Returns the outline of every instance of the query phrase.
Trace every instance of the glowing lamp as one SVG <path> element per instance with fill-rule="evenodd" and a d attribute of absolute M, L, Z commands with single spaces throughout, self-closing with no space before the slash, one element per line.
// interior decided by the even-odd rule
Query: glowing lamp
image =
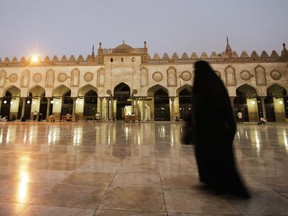
<path fill-rule="evenodd" d="M 33 55 L 31 59 L 33 63 L 35 63 L 39 62 L 40 58 L 38 55 Z"/>

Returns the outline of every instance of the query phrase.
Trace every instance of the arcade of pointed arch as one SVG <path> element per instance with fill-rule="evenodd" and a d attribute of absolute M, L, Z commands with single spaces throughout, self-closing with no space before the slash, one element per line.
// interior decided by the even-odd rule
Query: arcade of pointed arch
<path fill-rule="evenodd" d="M 111 95 L 116 84 L 117 80 L 124 80 L 128 86 L 133 86 L 133 90 L 138 92 L 133 96 L 140 97 L 147 97 L 154 88 L 154 86 L 160 86 L 168 90 L 169 96 L 177 96 L 177 90 L 183 86 L 192 85 L 193 81 L 193 63 L 198 60 L 203 60 L 208 61 L 227 86 L 228 91 L 234 96 L 236 95 L 235 90 L 245 84 L 252 86 L 259 92 L 260 96 L 266 96 L 265 89 L 267 90 L 271 85 L 276 84 L 286 89 L 288 88 L 288 67 L 287 69 L 288 56 L 286 47 L 283 44 L 283 49 L 280 56 L 273 50 L 270 56 L 264 51 L 259 55 L 254 50 L 250 56 L 244 51 L 239 57 L 235 51 L 223 52 L 219 54 L 214 52 L 209 56 L 204 52 L 199 56 L 193 52 L 190 58 L 186 52 L 180 57 L 174 53 L 171 59 L 166 52 L 162 58 L 156 53 L 151 59 L 145 43 L 144 48 L 134 48 L 124 45 L 120 46 L 116 49 L 102 49 L 101 44 L 98 50 L 98 54 L 95 56 L 93 51 L 85 60 L 81 54 L 78 58 L 71 56 L 68 60 L 65 55 L 61 58 L 54 56 L 51 61 L 49 56 L 37 63 L 33 63 L 23 57 L 19 62 L 15 56 L 11 61 L 6 57 L 3 62 L 0 58 L 0 97 L 5 97 L 5 92 L 14 87 L 26 92 L 34 86 L 37 85 L 44 89 L 48 96 L 52 97 L 56 89 L 67 89 L 71 90 L 71 97 L 78 97 L 78 90 L 88 85 L 92 86 L 98 90 L 98 96 L 103 98 Z M 109 62 L 115 55 L 118 60 L 122 56 L 135 61 Z M 121 79 L 117 71 L 129 71 Z M 22 96 L 27 93 L 21 93 Z M 112 82 L 112 75 L 114 82 Z"/>

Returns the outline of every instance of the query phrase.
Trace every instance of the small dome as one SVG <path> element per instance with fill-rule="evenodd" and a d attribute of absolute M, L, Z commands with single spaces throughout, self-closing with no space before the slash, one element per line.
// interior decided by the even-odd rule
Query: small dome
<path fill-rule="evenodd" d="M 126 44 L 123 42 L 123 44 L 119 45 L 115 48 L 113 49 L 113 53 L 134 53 L 134 49 L 130 46 Z"/>

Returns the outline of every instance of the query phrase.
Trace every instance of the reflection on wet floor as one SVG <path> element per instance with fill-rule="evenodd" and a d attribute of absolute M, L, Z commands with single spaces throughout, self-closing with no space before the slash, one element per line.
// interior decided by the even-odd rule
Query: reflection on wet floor
<path fill-rule="evenodd" d="M 180 140 L 182 123 L 159 122 L 131 123 L 118 122 L 114 123 L 98 123 L 86 122 L 80 123 L 10 122 L 0 124 L 0 215 L 18 215 L 22 216 L 41 215 L 170 215 L 288 215 L 288 129 L 287 124 L 249 125 L 239 125 L 234 141 L 235 151 L 239 168 L 252 194 L 253 198 L 249 200 L 242 200 L 234 197 L 213 195 L 199 187 L 197 169 L 194 156 L 193 146 L 181 145 Z"/>

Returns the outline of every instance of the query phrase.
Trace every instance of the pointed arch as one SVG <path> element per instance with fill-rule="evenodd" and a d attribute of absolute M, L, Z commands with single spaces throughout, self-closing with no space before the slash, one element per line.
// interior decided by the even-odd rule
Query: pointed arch
<path fill-rule="evenodd" d="M 83 115 L 86 116 L 95 116 L 95 115 L 98 110 L 97 111 L 98 99 L 98 92 L 97 88 L 89 84 L 86 85 L 79 89 L 78 94 L 79 97 L 84 99 Z"/>
<path fill-rule="evenodd" d="M 134 111 L 133 96 L 131 99 L 131 90 L 129 86 L 125 83 L 122 82 L 120 83 L 114 87 L 114 98 L 116 101 L 116 119 L 121 120 L 125 118 L 125 107 L 127 106 L 131 106 L 131 109 L 133 113 Z"/>
<path fill-rule="evenodd" d="M 153 97 L 155 92 L 156 92 L 160 89 L 161 89 L 168 94 L 168 89 L 161 85 L 157 84 L 149 88 L 147 92 L 148 94 L 148 96 L 152 96 Z"/>
<path fill-rule="evenodd" d="M 33 97 L 37 96 L 36 97 L 44 96 L 45 94 L 45 89 L 42 87 L 38 85 L 36 85 L 32 87 L 27 91 L 33 94 L 32 95 Z"/>
<path fill-rule="evenodd" d="M 52 94 L 53 97 L 61 97 L 65 95 L 66 93 L 70 91 L 71 93 L 71 89 L 65 85 L 62 84 L 57 87 L 53 89 Z"/>
<path fill-rule="evenodd" d="M 234 100 L 234 108 L 235 114 L 239 112 L 241 112 L 243 116 L 243 121 L 257 121 L 258 119 L 258 115 L 260 107 L 261 108 L 258 104 L 258 94 L 257 89 L 247 84 L 243 84 L 236 89 L 236 96 Z"/>
<path fill-rule="evenodd" d="M 95 91 L 98 95 L 98 89 L 94 86 L 90 85 L 92 84 L 88 84 L 84 86 L 80 88 L 79 88 L 78 92 L 78 96 L 81 97 L 86 96 L 84 95 L 90 91 Z"/>
<path fill-rule="evenodd" d="M 169 121 L 170 119 L 170 103 L 168 89 L 158 84 L 148 89 L 148 96 L 154 98 L 154 120 L 159 121 Z"/>
<path fill-rule="evenodd" d="M 273 84 L 269 86 L 266 91 L 267 91 L 267 95 L 269 96 L 273 96 L 278 97 L 276 96 L 283 97 L 285 95 L 287 95 L 287 89 L 286 91 L 285 87 L 280 84 Z"/>
<path fill-rule="evenodd" d="M 193 104 L 192 97 L 192 86 L 186 84 L 186 85 L 183 86 L 177 89 L 177 93 L 179 100 L 179 117 L 183 119 L 186 119 L 188 116 L 192 109 L 192 102 Z"/>

